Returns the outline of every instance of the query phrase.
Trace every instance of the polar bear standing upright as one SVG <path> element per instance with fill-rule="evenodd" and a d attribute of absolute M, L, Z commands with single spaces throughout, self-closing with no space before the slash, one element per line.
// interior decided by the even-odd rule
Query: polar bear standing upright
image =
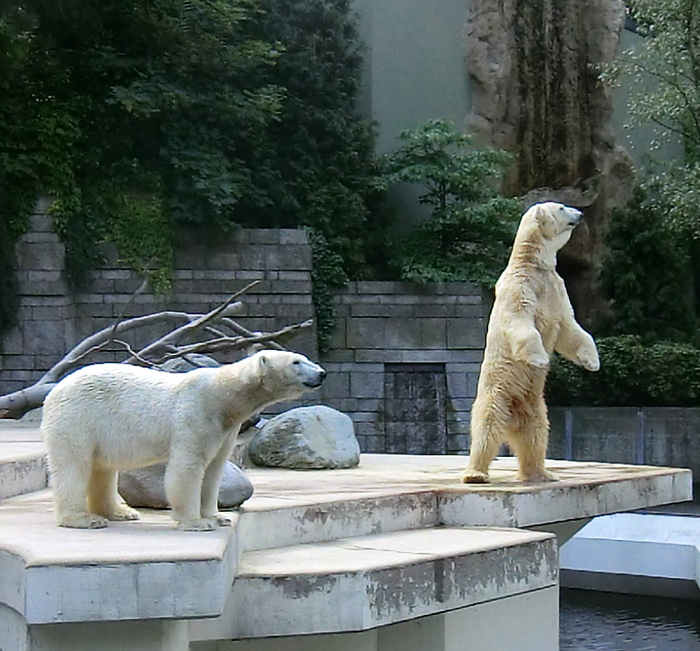
<path fill-rule="evenodd" d="M 598 371 L 600 364 L 594 339 L 576 322 L 563 280 L 556 271 L 556 254 L 567 242 L 582 216 L 580 211 L 554 202 L 535 204 L 522 216 L 508 265 L 496 284 L 496 298 L 489 321 L 484 358 L 479 379 L 476 399 L 472 409 L 470 458 L 463 480 L 466 484 L 488 482 L 488 469 L 502 442 L 507 442 L 519 461 L 519 478 L 525 481 L 557 480 L 544 468 L 549 429 L 544 389 L 551 354 L 555 351 L 589 371 Z"/>
<path fill-rule="evenodd" d="M 211 530 L 230 521 L 218 513 L 217 497 L 225 464 L 231 453 L 241 424 L 255 413 L 276 402 L 298 398 L 306 391 L 320 386 L 326 374 L 322 368 L 301 355 L 284 351 L 267 350 L 219 368 L 200 368 L 184 374 L 175 374 L 122 364 L 99 364 L 82 368 L 61 381 L 50 393 L 45 402 L 41 429 L 47 448 L 57 521 L 60 526 L 80 528 L 103 528 L 111 520 L 138 520 L 138 512 L 126 505 L 117 492 L 117 472 L 167 461 L 165 488 L 178 528 L 189 530 Z"/>

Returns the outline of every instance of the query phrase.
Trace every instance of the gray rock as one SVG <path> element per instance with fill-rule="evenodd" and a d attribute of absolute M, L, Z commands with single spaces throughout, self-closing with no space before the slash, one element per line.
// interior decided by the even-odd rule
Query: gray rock
<path fill-rule="evenodd" d="M 130 506 L 160 509 L 170 508 L 165 495 L 164 483 L 165 464 L 157 464 L 142 469 L 120 472 L 118 488 L 121 495 Z M 218 498 L 219 508 L 224 509 L 235 508 L 252 496 L 254 490 L 250 481 L 242 470 L 233 463 L 229 461 L 226 466 L 222 480 Z"/>
<path fill-rule="evenodd" d="M 170 372 L 178 373 L 187 372 L 196 368 L 207 367 L 218 367 L 221 365 L 214 359 L 205 355 L 194 353 L 188 355 L 184 358 L 175 358 L 167 361 L 160 365 L 160 369 Z"/>
<path fill-rule="evenodd" d="M 309 406 L 290 410 L 271 419 L 251 441 L 249 447 L 249 452 L 252 462 L 259 466 L 280 467 L 295 469 L 328 469 L 356 467 L 359 463 L 360 449 L 354 433 L 354 427 L 351 418 L 344 414 L 327 406 Z"/>

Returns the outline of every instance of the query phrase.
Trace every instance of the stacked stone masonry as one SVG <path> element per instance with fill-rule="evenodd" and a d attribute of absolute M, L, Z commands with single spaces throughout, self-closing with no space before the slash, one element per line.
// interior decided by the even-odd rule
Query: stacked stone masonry
<path fill-rule="evenodd" d="M 323 390 L 304 399 L 304 404 L 322 402 L 352 416 L 363 452 L 455 453 L 468 450 L 468 425 L 484 344 L 484 310 L 480 291 L 466 283 L 450 283 L 419 286 L 390 282 L 356 282 L 335 294 L 337 324 L 330 351 L 319 355 L 314 329 L 292 340 L 291 347 L 320 361 L 330 373 Z M 77 292 L 70 290 L 64 275 L 65 249 L 52 227 L 46 204 L 40 204 L 28 230 L 17 245 L 19 300 L 18 325 L 4 336 L 0 362 L 0 393 L 22 389 L 36 380 L 74 345 L 96 331 L 111 326 L 120 315 L 126 318 L 168 309 L 204 314 L 254 279 L 262 282 L 242 298 L 244 309 L 237 321 L 252 330 L 269 331 L 313 317 L 311 274 L 312 252 L 304 231 L 241 229 L 229 235 L 207 238 L 194 233 L 182 233 L 177 244 L 171 291 L 166 297 L 146 291 L 129 301 L 142 279 L 119 262 L 115 253 L 106 249 L 106 261 Z M 125 349 L 116 345 L 89 358 L 94 362 L 123 360 Z M 140 332 L 129 340 L 133 346 L 143 345 L 166 332 L 157 328 Z"/>

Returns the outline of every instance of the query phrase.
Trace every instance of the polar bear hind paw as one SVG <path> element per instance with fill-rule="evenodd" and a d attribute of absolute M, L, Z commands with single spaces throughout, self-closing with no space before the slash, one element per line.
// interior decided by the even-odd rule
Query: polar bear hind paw
<path fill-rule="evenodd" d="M 218 527 L 217 518 L 202 518 L 198 519 L 180 521 L 177 527 L 179 530 L 188 531 L 215 531 Z"/>
<path fill-rule="evenodd" d="M 221 526 L 226 527 L 231 526 L 232 522 L 230 518 L 224 515 L 220 514 L 215 518 L 218 525 Z"/>
<path fill-rule="evenodd" d="M 85 512 L 87 513 L 81 513 L 69 515 L 63 515 L 58 518 L 58 522 L 59 526 L 69 528 L 92 529 L 99 529 L 108 527 L 108 519 L 99 515 Z"/>
<path fill-rule="evenodd" d="M 462 478 L 462 483 L 470 483 L 483 484 L 489 482 L 489 478 L 487 473 L 482 472 L 470 469 L 466 470 Z"/>
<path fill-rule="evenodd" d="M 546 470 L 541 470 L 525 473 L 520 472 L 518 475 L 519 479 L 527 483 L 533 483 L 554 482 L 560 480 L 559 476 Z"/>

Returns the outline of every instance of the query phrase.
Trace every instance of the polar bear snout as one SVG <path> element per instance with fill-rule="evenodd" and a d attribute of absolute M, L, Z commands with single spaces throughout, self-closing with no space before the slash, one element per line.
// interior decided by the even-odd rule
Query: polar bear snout
<path fill-rule="evenodd" d="M 317 388 L 321 386 L 327 374 L 327 373 L 323 368 L 316 364 L 307 360 L 305 361 L 300 361 L 298 367 L 298 371 L 302 384 L 310 388 Z"/>
<path fill-rule="evenodd" d="M 565 207 L 568 212 L 569 226 L 575 227 L 579 225 L 583 218 L 583 213 L 576 209 L 569 207 Z"/>

